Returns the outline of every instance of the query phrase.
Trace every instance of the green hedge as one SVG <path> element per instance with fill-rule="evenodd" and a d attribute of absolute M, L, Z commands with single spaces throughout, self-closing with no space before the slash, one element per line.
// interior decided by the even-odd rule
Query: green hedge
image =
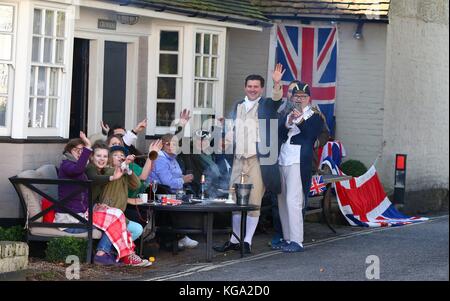
<path fill-rule="evenodd" d="M 24 241 L 25 239 L 25 228 L 24 230 L 22 226 L 12 226 L 14 227 L 4 228 L 0 227 L 0 241 Z"/>
<path fill-rule="evenodd" d="M 358 177 L 366 173 L 368 169 L 367 168 L 361 161 L 355 160 L 347 160 L 341 164 L 340 168 L 343 173 L 350 176 L 357 177 Z"/>
<path fill-rule="evenodd" d="M 73 255 L 78 256 L 81 262 L 85 262 L 86 258 L 87 246 L 87 240 L 78 238 L 70 237 L 62 237 L 58 238 L 55 238 L 49 241 L 47 245 L 46 254 L 46 260 L 53 262 L 64 262 L 69 255 Z"/>

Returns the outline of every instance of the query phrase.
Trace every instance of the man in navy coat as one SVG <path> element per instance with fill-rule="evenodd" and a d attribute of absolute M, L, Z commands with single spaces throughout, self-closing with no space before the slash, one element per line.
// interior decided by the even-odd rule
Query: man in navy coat
<path fill-rule="evenodd" d="M 226 138 L 227 143 L 233 143 L 233 150 L 234 158 L 230 183 L 231 188 L 236 183 L 240 183 L 241 174 L 245 176 L 245 183 L 253 184 L 248 203 L 260 206 L 266 190 L 278 194 L 280 190 L 280 178 L 277 164 L 278 150 L 278 110 L 280 106 L 282 97 L 281 80 L 283 73 L 281 64 L 277 64 L 273 73 L 274 89 L 274 99 L 262 97 L 264 86 L 264 78 L 259 75 L 249 75 L 245 80 L 245 98 L 237 102 L 234 106 L 231 114 L 232 120 L 232 130 L 228 131 Z M 240 239 L 244 244 L 244 251 L 250 254 L 252 239 L 258 223 L 260 214 L 259 210 L 249 212 L 247 220 L 245 237 Z M 221 246 L 213 247 L 217 251 L 222 252 L 230 250 L 238 250 L 240 246 L 239 240 L 232 235 L 230 240 Z M 235 212 L 232 219 L 233 231 L 236 235 L 240 235 L 241 213 Z"/>
<path fill-rule="evenodd" d="M 303 251 L 303 209 L 307 207 L 307 198 L 311 185 L 314 144 L 322 131 L 324 124 L 324 117 L 320 111 L 315 107 L 311 105 L 311 95 L 309 85 L 300 81 L 294 81 L 289 85 L 288 92 L 288 97 L 285 108 L 281 113 L 279 121 L 279 138 L 280 146 L 279 165 L 281 180 L 281 193 L 278 197 L 278 204 L 284 239 L 278 244 L 272 245 L 272 249 L 280 249 L 284 252 L 299 252 Z"/>

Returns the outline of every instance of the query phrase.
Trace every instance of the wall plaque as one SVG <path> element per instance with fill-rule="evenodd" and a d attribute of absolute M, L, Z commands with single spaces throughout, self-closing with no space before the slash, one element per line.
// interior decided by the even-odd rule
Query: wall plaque
<path fill-rule="evenodd" d="M 99 19 L 98 22 L 98 27 L 99 29 L 116 30 L 117 22 L 113 20 L 107 20 Z"/>

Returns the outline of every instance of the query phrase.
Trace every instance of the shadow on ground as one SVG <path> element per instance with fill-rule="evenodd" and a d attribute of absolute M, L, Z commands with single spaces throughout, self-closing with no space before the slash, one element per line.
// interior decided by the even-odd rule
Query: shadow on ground
<path fill-rule="evenodd" d="M 145 257 L 153 256 L 156 260 L 151 267 L 144 268 L 123 266 L 119 267 L 101 266 L 85 264 L 81 264 L 80 271 L 80 280 L 94 281 L 98 280 L 102 281 L 115 280 L 130 280 L 161 277 L 165 275 L 179 272 L 198 265 L 209 264 L 206 261 L 206 244 L 204 236 L 200 235 L 192 235 L 190 237 L 199 241 L 198 247 L 194 249 L 189 249 L 181 250 L 175 255 L 170 251 L 163 248 L 157 249 L 151 244 L 146 246 L 144 253 Z M 33 245 L 30 260 L 29 268 L 26 273 L 26 279 L 31 281 L 35 280 L 39 281 L 58 280 L 68 280 L 66 277 L 66 269 L 70 268 L 68 264 L 62 263 L 57 264 L 44 261 L 42 249 L 43 245 L 39 246 Z M 337 236 L 364 230 L 363 228 L 359 228 L 339 225 L 334 226 L 337 231 L 336 235 L 324 224 L 319 223 L 305 222 L 305 236 L 304 243 L 307 244 Z M 255 234 L 252 249 L 252 254 L 245 256 L 253 256 L 270 251 L 270 241 L 273 235 L 273 229 L 268 229 L 263 232 L 259 231 Z M 232 260 L 239 259 L 241 255 L 236 251 L 228 251 L 230 252 L 220 253 L 214 252 L 211 264 Z M 214 237 L 214 245 L 222 244 L 228 239 L 228 235 L 224 234 L 216 234 Z"/>

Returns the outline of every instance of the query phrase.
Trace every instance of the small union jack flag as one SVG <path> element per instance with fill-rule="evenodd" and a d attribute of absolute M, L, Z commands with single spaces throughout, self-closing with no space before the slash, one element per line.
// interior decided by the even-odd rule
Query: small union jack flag
<path fill-rule="evenodd" d="M 311 196 L 319 195 L 324 192 L 326 188 L 326 184 L 323 181 L 323 177 L 319 175 L 314 175 L 312 178 L 312 179 L 309 196 L 313 197 Z"/>

